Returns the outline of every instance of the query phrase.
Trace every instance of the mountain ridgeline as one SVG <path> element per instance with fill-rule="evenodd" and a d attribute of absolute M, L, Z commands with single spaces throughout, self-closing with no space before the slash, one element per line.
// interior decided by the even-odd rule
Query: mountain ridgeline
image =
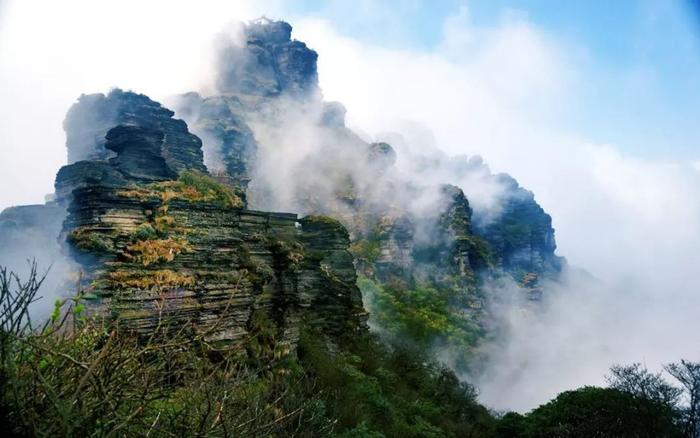
<path fill-rule="evenodd" d="M 193 92 L 171 98 L 168 108 L 142 94 L 115 89 L 106 94 L 82 95 L 69 111 L 64 123 L 68 163 L 57 172 L 54 196 L 44 205 L 8 208 L 0 216 L 0 264 L 14 266 L 40 249 L 63 256 L 77 276 L 60 282 L 63 289 L 78 285 L 89 314 L 111 322 L 120 329 L 146 336 L 166 321 L 174 327 L 185 327 L 208 342 L 239 346 L 242 354 L 250 354 L 249 341 L 260 333 L 262 325 L 274 333 L 274 349 L 295 356 L 305 332 L 311 329 L 339 355 L 348 339 L 374 332 L 385 342 L 405 345 L 431 358 L 438 350 L 450 352 L 440 358 L 456 371 L 469 372 L 480 359 L 479 346 L 493 331 L 485 282 L 498 277 L 514 281 L 525 299 L 536 302 L 542 298 L 541 280 L 556 280 L 566 264 L 557 254 L 551 219 L 528 192 L 508 175 L 492 174 L 479 158 L 448 157 L 428 145 L 418 155 L 403 145 L 405 139 L 395 133 L 396 145 L 386 141 L 367 141 L 346 126 L 343 105 L 324 101 L 318 84 L 317 53 L 291 37 L 292 27 L 281 21 L 259 20 L 240 27 L 242 38 L 220 44 L 215 93 L 206 96 Z M 487 199 L 471 202 L 466 196 L 485 184 L 492 189 Z"/>
<path fill-rule="evenodd" d="M 415 158 L 427 168 L 451 166 L 456 181 L 473 174 L 499 188 L 489 211 L 475 211 L 461 189 L 450 182 L 433 184 L 419 172 L 406 175 L 396 168 L 397 152 L 388 142 L 366 142 L 345 126 L 343 105 L 323 101 L 316 68 L 317 53 L 292 38 L 288 23 L 262 20 L 243 26 L 245 43 L 233 42 L 219 49 L 218 94 L 205 97 L 193 92 L 172 99 L 175 113 L 143 95 L 116 89 L 107 94 L 83 95 L 69 111 L 64 123 L 69 164 L 58 171 L 54 199 L 46 205 L 8 209 L 0 217 L 4 260 L 19 251 L 23 233 L 44 241 L 46 249 L 61 246 L 73 265 L 85 272 L 82 283 L 99 309 L 144 331 L 154 324 L 149 301 L 155 293 L 168 292 L 168 311 L 176 318 L 199 320 L 204 327 L 214 313 L 227 309 L 232 318 L 217 337 L 238 338 L 244 335 L 254 313 L 265 309 L 294 340 L 295 323 L 303 315 L 338 329 L 351 322 L 361 328 L 364 314 L 356 284 L 360 285 L 372 327 L 389 337 L 404 337 L 425 347 L 455 343 L 464 362 L 488 329 L 488 299 L 480 287 L 484 278 L 507 275 L 522 285 L 524 296 L 539 298 L 538 278 L 556 278 L 564 262 L 554 252 L 556 246 L 550 217 L 537 205 L 532 194 L 507 175 L 492 175 L 480 160 L 429 155 Z M 36 223 L 52 218 L 54 225 L 34 230 Z M 295 214 L 262 211 L 296 211 L 309 217 L 299 220 Z M 235 290 L 237 297 L 232 305 L 227 297 Z M 442 327 L 435 327 L 435 318 L 446 321 Z M 422 317 L 415 309 L 424 305 Z"/>

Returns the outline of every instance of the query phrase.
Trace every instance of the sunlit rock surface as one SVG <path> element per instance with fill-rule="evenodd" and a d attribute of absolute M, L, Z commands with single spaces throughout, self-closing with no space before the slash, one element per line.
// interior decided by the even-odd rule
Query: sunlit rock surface
<path fill-rule="evenodd" d="M 106 132 L 104 148 L 116 154 L 106 160 L 78 161 L 59 170 L 56 186 L 60 201 L 68 205 L 69 215 L 63 226 L 62 237 L 70 254 L 84 269 L 84 291 L 93 304 L 90 310 L 115 321 L 122 328 L 147 333 L 160 324 L 187 327 L 208 339 L 242 343 L 250 333 L 255 318 L 262 315 L 274 322 L 280 341 L 292 345 L 297 341 L 301 320 L 307 321 L 331 336 L 362 328 L 364 316 L 351 255 L 347 250 L 350 241 L 343 225 L 329 218 L 311 217 L 299 219 L 296 214 L 248 211 L 235 183 L 230 186 L 205 173 L 200 139 L 189 133 L 184 122 L 172 118 L 172 113 L 144 96 L 118 91 L 118 101 L 140 102 L 153 110 L 128 107 L 130 122 L 113 127 Z"/>

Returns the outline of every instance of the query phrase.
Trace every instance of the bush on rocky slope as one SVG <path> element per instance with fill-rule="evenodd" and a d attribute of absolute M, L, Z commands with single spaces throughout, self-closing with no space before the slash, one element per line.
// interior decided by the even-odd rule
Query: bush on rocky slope
<path fill-rule="evenodd" d="M 243 349 L 207 342 L 207 333 L 198 333 L 190 326 L 171 327 L 166 317 L 158 321 L 157 328 L 147 335 L 124 331 L 100 318 L 85 317 L 80 297 L 57 303 L 56 313 L 42 329 L 32 329 L 26 310 L 42 284 L 35 271 L 26 283 L 4 269 L 0 273 L 4 311 L 0 334 L 0 406 L 5 436 L 322 436 L 483 436 L 491 432 L 493 421 L 486 409 L 476 403 L 474 389 L 458 382 L 453 373 L 428 362 L 413 350 L 385 347 L 368 334 L 331 343 L 315 329 L 303 328 L 298 355 L 290 354 L 274 339 L 276 332 L 263 313 L 254 318 Z M 27 287 L 14 288 L 14 282 Z"/>

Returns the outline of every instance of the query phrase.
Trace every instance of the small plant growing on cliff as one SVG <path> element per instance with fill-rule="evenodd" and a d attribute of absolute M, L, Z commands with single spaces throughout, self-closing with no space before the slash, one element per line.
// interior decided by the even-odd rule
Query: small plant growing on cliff
<path fill-rule="evenodd" d="M 213 178 L 199 173 L 188 171 L 182 171 L 174 188 L 185 199 L 193 201 L 198 201 L 215 202 L 226 208 L 242 208 L 244 204 L 241 198 L 232 189 Z"/>
<path fill-rule="evenodd" d="M 268 244 L 274 253 L 280 256 L 285 260 L 286 264 L 293 268 L 297 267 L 305 260 L 305 250 L 304 246 L 294 240 L 276 237 L 275 238 L 269 237 L 268 240 Z"/>
<path fill-rule="evenodd" d="M 158 238 L 158 234 L 155 229 L 150 223 L 147 222 L 140 225 L 134 233 L 134 237 L 139 240 L 149 240 Z"/>
<path fill-rule="evenodd" d="M 166 269 L 161 270 L 149 270 L 145 271 L 129 270 L 118 270 L 107 273 L 106 276 L 107 281 L 111 288 L 118 290 L 138 289 L 149 290 L 161 290 L 169 288 L 186 287 L 194 286 L 195 278 L 191 275 L 180 273 Z"/>
<path fill-rule="evenodd" d="M 135 261 L 141 263 L 145 267 L 156 263 L 173 261 L 178 254 L 191 251 L 189 243 L 184 238 L 168 238 L 166 239 L 141 240 L 127 247 L 128 251 Z"/>
<path fill-rule="evenodd" d="M 302 221 L 306 224 L 317 225 L 323 225 L 333 227 L 342 227 L 342 224 L 337 220 L 327 216 L 317 215 L 312 215 L 304 217 Z"/>
<path fill-rule="evenodd" d="M 160 200 L 162 205 L 166 205 L 174 200 L 179 200 L 191 202 L 209 202 L 217 204 L 225 208 L 244 208 L 244 203 L 240 196 L 231 188 L 206 175 L 191 171 L 182 171 L 177 180 L 153 183 L 145 186 L 135 186 L 129 189 L 119 191 L 118 195 L 130 198 L 136 198 L 142 201 Z"/>
<path fill-rule="evenodd" d="M 99 232 L 88 228 L 79 228 L 70 232 L 67 238 L 68 241 L 77 248 L 83 251 L 90 252 L 110 252 L 114 251 L 114 246 L 110 240 Z"/>

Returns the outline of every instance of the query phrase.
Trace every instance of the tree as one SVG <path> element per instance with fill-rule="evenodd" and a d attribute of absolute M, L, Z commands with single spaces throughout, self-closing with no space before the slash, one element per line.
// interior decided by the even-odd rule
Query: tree
<path fill-rule="evenodd" d="M 693 437 L 700 437 L 700 363 L 681 360 L 681 363 L 673 363 L 665 366 L 665 370 L 677 380 L 682 385 L 685 390 L 688 403 L 687 408 L 683 409 L 683 415 L 684 429 L 686 436 Z"/>
<path fill-rule="evenodd" d="M 682 436 L 674 421 L 674 414 L 671 408 L 660 403 L 612 388 L 584 387 L 573 391 L 564 392 L 548 403 L 537 408 L 527 415 L 524 433 L 518 434 L 511 429 L 503 437 L 632 437 L 638 438 L 645 437 L 661 438 Z M 514 418 L 509 418 L 512 427 Z"/>
<path fill-rule="evenodd" d="M 652 373 L 639 363 L 635 363 L 627 366 L 615 365 L 611 367 L 611 375 L 605 377 L 610 387 L 643 399 L 650 400 L 675 409 L 678 404 L 682 390 L 670 384 L 662 377 L 662 373 Z"/>

